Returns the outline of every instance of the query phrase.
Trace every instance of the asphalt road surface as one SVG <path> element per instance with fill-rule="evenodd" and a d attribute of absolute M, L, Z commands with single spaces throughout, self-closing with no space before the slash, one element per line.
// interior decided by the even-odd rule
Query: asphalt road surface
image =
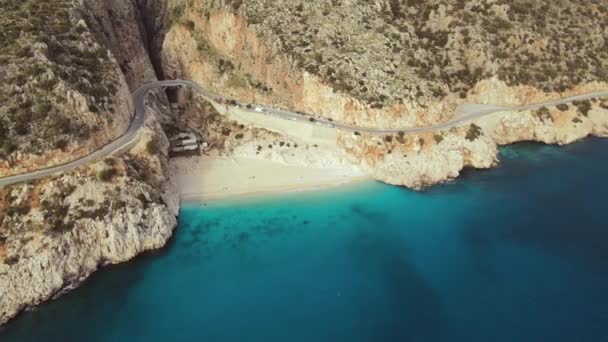
<path fill-rule="evenodd" d="M 364 133 L 374 135 L 386 135 L 399 133 L 408 134 L 450 129 L 481 117 L 498 112 L 531 110 L 561 104 L 608 96 L 608 90 L 579 95 L 545 102 L 525 105 L 504 107 L 498 106 L 475 104 L 463 104 L 456 108 L 454 118 L 449 121 L 429 126 L 419 127 L 389 128 L 362 127 L 333 121 L 322 117 L 261 105 L 249 104 L 229 99 L 213 93 L 201 87 L 192 81 L 182 80 L 171 80 L 167 81 L 157 81 L 146 84 L 135 90 L 132 94 L 135 108 L 135 112 L 130 126 L 123 135 L 91 154 L 64 164 L 18 175 L 0 178 L 0 187 L 35 180 L 74 169 L 89 163 L 97 161 L 109 156 L 123 153 L 132 147 L 137 141 L 139 129 L 145 124 L 145 98 L 149 91 L 157 88 L 176 87 L 184 86 L 189 87 L 207 99 L 224 104 L 236 106 L 249 111 L 272 116 L 287 120 L 333 128 L 345 131 Z"/>

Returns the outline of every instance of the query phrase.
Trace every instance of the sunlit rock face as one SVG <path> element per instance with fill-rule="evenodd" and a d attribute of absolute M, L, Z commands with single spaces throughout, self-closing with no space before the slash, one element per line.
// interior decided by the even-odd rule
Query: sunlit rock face
<path fill-rule="evenodd" d="M 395 128 L 432 125 L 452 119 L 456 106 L 465 103 L 480 103 L 506 106 L 541 102 L 579 94 L 608 89 L 608 52 L 605 48 L 608 7 L 593 2 L 573 4 L 520 1 L 311 1 L 243 1 L 171 0 L 169 4 L 169 28 L 162 52 L 163 69 L 168 77 L 191 79 L 216 92 L 248 102 L 260 103 L 312 113 L 336 120 L 369 127 Z M 566 144 L 590 135 L 605 136 L 608 131 L 608 115 L 605 98 L 578 104 L 521 112 L 500 112 L 451 130 L 435 132 L 431 134 L 382 137 L 342 134 L 335 141 L 350 161 L 384 182 L 418 188 L 455 178 L 464 167 L 486 168 L 498 164 L 497 145 L 523 141 Z M 573 34 L 565 23 L 584 22 L 580 28 L 587 35 Z"/>
<path fill-rule="evenodd" d="M 0 57 L 12 59 L 9 68 L 0 70 L 0 90 L 2 115 L 0 121 L 0 175 L 15 174 L 42 167 L 60 164 L 86 154 L 115 139 L 126 131 L 133 114 L 131 91 L 141 84 L 157 78 L 148 54 L 145 26 L 140 16 L 144 9 L 150 13 L 159 10 L 157 6 L 135 8 L 132 2 L 54 0 L 45 2 L 25 1 L 12 3 L 0 13 L 2 21 L 13 20 L 1 33 L 9 42 L 0 52 Z M 140 131 L 138 143 L 125 155 L 106 159 L 64 174 L 23 185 L 0 188 L 0 324 L 5 322 L 20 312 L 75 287 L 101 266 L 126 261 L 145 251 L 163 247 L 175 228 L 179 201 L 168 164 L 168 142 L 158 122 L 171 114 L 163 96 L 155 95 L 148 100 L 146 126 Z M 14 36 L 15 30 L 28 30 L 28 35 Z M 23 20 L 15 22 L 13 16 L 22 16 Z"/>

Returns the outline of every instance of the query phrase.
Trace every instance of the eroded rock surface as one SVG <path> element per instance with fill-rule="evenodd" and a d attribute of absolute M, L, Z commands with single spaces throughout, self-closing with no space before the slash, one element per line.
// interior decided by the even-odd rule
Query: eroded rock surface
<path fill-rule="evenodd" d="M 163 51 L 163 67 L 168 77 L 191 79 L 211 90 L 249 103 L 259 103 L 311 113 L 327 118 L 369 127 L 394 128 L 432 125 L 452 118 L 456 107 L 464 102 L 506 106 L 541 102 L 579 94 L 608 89 L 608 31 L 608 7 L 591 0 L 575 3 L 550 3 L 538 1 L 454 1 L 450 0 L 416 1 L 381 0 L 371 1 L 247 1 L 171 0 L 169 8 L 172 27 L 167 33 Z M 350 161 L 384 182 L 418 188 L 455 178 L 464 167 L 486 168 L 499 164 L 498 146 L 524 140 L 564 145 L 590 135 L 606 136 L 608 124 L 606 98 L 531 111 L 496 113 L 455 129 L 420 135 L 374 137 L 356 134 L 342 134 L 333 141 L 340 151 L 347 154 Z M 567 22 L 577 26 L 585 35 L 573 34 Z"/>
<path fill-rule="evenodd" d="M 164 93 L 156 92 L 147 98 L 147 121 L 136 146 L 124 155 L 107 159 L 58 176 L 22 185 L 17 185 L 0 189 L 0 325 L 19 313 L 78 285 L 100 266 L 124 262 L 145 251 L 162 247 L 172 235 L 179 205 L 179 197 L 168 166 L 168 141 L 159 123 L 171 115 Z M 35 140 L 12 151 L 3 150 L 2 174 L 18 173 L 34 168 L 62 163 L 93 150 L 124 133 L 133 113 L 131 91 L 143 83 L 157 79 L 147 48 L 155 43 L 148 39 L 141 15 L 142 8 L 154 12 L 158 7 L 135 6 L 133 2 L 113 1 L 52 1 L 48 2 L 28 1 L 11 4 L 12 15 L 61 9 L 60 13 L 48 12 L 50 16 L 59 16 L 56 31 L 27 38 L 44 42 L 32 44 L 30 54 L 12 64 L 9 77 L 20 75 L 33 65 L 44 65 L 48 72 L 40 75 L 25 75 L 22 83 L 9 82 L 10 91 L 21 94 L 15 101 L 42 101 L 49 104 L 47 113 L 35 112 L 23 128 L 34 133 Z M 21 122 L 13 117 L 0 117 L 0 127 L 8 123 L 9 138 L 21 139 L 15 125 Z M 55 137 L 47 138 L 54 126 L 49 122 L 65 114 L 69 119 Z M 45 53 L 51 46 L 62 51 L 52 60 Z M 83 135 L 80 124 L 90 128 L 90 134 Z M 25 38 L 18 38 L 14 45 L 23 47 Z M 63 71 L 78 79 L 64 79 Z M 45 80 L 50 84 L 47 90 L 40 82 Z M 26 114 L 30 108 L 16 105 Z M 56 146 L 63 138 L 69 143 Z M 41 29 L 50 25 L 39 24 Z"/>

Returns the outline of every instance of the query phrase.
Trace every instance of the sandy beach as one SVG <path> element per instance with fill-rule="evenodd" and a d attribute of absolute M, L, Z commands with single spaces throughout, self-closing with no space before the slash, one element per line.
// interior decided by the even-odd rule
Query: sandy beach
<path fill-rule="evenodd" d="M 182 201 L 201 201 L 239 196 L 265 195 L 295 191 L 304 191 L 320 189 L 369 180 L 369 176 L 352 167 L 332 168 L 312 168 L 285 164 L 269 160 L 241 157 L 199 156 L 172 159 L 172 164 L 176 177 Z"/>

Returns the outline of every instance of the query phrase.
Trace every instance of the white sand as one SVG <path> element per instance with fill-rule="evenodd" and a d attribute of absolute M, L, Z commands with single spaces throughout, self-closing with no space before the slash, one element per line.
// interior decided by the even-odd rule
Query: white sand
<path fill-rule="evenodd" d="M 240 157 L 229 157 L 204 156 L 200 157 L 177 158 L 172 161 L 182 201 L 200 201 L 223 198 L 234 196 L 269 194 L 305 190 L 320 189 L 355 182 L 359 182 L 371 179 L 366 175 L 352 167 L 336 168 L 311 168 L 284 164 L 266 160 Z"/>

